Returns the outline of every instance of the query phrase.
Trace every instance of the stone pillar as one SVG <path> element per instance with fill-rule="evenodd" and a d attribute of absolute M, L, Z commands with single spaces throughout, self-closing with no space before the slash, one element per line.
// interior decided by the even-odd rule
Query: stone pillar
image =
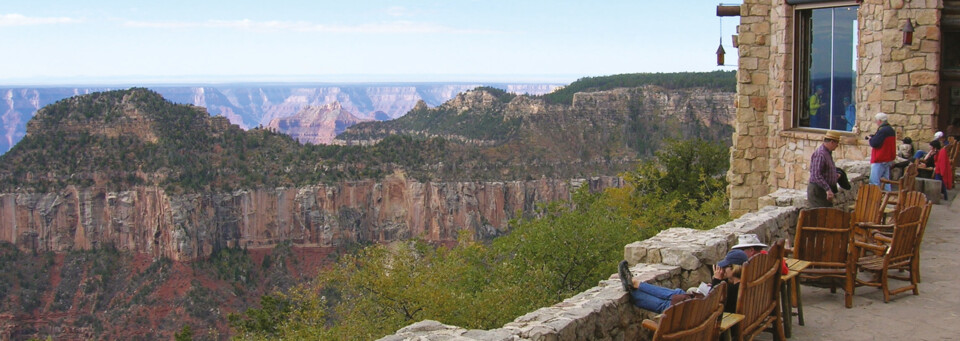
<path fill-rule="evenodd" d="M 728 192 L 731 214 L 737 216 L 757 209 L 758 198 L 770 192 L 769 178 L 771 167 L 770 158 L 771 134 L 775 129 L 770 129 L 770 108 L 783 103 L 770 100 L 770 83 L 771 69 L 777 73 L 781 70 L 771 68 L 771 46 L 772 9 L 771 0 L 745 0 L 741 7 L 741 22 L 738 28 L 738 60 L 736 108 L 735 130 L 731 152 L 731 165 L 727 175 L 729 183 Z M 782 38 L 773 41 L 782 42 Z"/>

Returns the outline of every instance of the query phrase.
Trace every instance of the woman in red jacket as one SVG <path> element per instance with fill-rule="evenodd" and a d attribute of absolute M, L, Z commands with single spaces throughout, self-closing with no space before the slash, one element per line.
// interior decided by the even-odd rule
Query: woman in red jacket
<path fill-rule="evenodd" d="M 942 181 L 941 190 L 945 200 L 948 200 L 947 190 L 953 188 L 953 171 L 950 164 L 951 161 L 947 152 L 948 148 L 941 148 L 937 153 L 935 162 L 934 173 L 934 179 Z"/>

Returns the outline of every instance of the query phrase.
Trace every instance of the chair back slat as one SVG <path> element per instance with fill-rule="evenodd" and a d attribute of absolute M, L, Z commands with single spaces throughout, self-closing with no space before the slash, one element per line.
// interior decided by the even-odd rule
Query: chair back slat
<path fill-rule="evenodd" d="M 909 207 L 918 206 L 922 206 L 930 202 L 929 201 L 924 193 L 916 191 L 909 191 L 907 192 L 902 192 L 899 196 L 896 206 L 896 212 L 901 212 Z"/>
<path fill-rule="evenodd" d="M 916 187 L 916 176 L 918 175 L 918 171 L 917 167 L 915 163 L 912 162 L 905 168 L 903 177 L 901 179 L 901 185 L 899 188 L 900 192 L 914 191 Z"/>
<path fill-rule="evenodd" d="M 879 186 L 868 184 L 860 187 L 851 219 L 851 224 L 854 224 L 863 222 L 876 224 L 881 222 L 883 214 L 882 206 L 886 203 L 885 195 Z"/>
<path fill-rule="evenodd" d="M 736 333 L 743 339 L 751 339 L 764 330 L 766 326 L 771 325 L 777 328 L 777 324 L 783 324 L 779 311 L 779 293 L 781 280 L 780 271 L 780 264 L 782 263 L 783 243 L 782 239 L 773 245 L 767 254 L 757 254 L 750 258 L 743 266 L 736 312 L 744 315 L 744 319 L 735 328 Z M 782 331 L 782 325 L 778 330 Z"/>
<path fill-rule="evenodd" d="M 719 338 L 719 325 L 722 317 L 724 304 L 726 297 L 726 283 L 722 282 L 712 289 L 706 297 L 688 300 L 672 305 L 665 311 L 657 329 L 652 340 L 678 341 L 715 340 Z"/>
<path fill-rule="evenodd" d="M 845 275 L 850 256 L 848 251 L 851 229 L 851 214 L 842 210 L 834 208 L 803 209 L 800 213 L 797 224 L 793 258 L 811 262 L 808 270 L 835 270 L 833 275 Z"/>
<path fill-rule="evenodd" d="M 918 230 L 924 209 L 919 206 L 913 206 L 906 209 L 897 215 L 897 222 L 894 231 L 893 240 L 887 251 L 885 258 L 885 263 L 892 264 L 897 264 L 903 262 L 912 261 L 912 258 L 915 254 L 915 247 L 917 246 Z"/>

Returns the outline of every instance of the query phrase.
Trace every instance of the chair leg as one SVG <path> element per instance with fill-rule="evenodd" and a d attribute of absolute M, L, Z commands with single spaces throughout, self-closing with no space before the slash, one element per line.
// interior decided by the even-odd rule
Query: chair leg
<path fill-rule="evenodd" d="M 912 290 L 914 295 L 919 295 L 918 285 L 919 279 L 919 261 L 915 258 L 911 265 L 911 271 L 910 275 L 911 281 L 913 287 Z"/>
<path fill-rule="evenodd" d="M 848 264 L 846 275 L 844 280 L 845 300 L 845 308 L 852 308 L 853 298 L 854 293 L 855 295 L 856 282 L 856 278 L 857 274 L 855 266 Z"/>
<path fill-rule="evenodd" d="M 779 310 L 774 309 L 776 312 L 776 320 L 774 321 L 774 325 L 775 331 L 774 329 L 775 336 L 774 334 L 774 339 L 782 341 L 785 341 L 786 339 L 784 328 L 783 318 Z"/>
<path fill-rule="evenodd" d="M 914 256 L 913 261 L 912 259 L 913 275 L 918 283 L 921 281 L 920 276 L 919 255 L 919 249 Z"/>
<path fill-rule="evenodd" d="M 888 303 L 889 301 L 890 296 L 890 292 L 888 284 L 888 270 L 889 269 L 885 268 L 881 270 L 880 274 L 881 278 L 880 277 L 881 283 L 881 289 L 883 293 L 884 299 L 884 303 Z"/>
<path fill-rule="evenodd" d="M 804 318 L 802 304 L 802 298 L 800 284 L 796 277 L 792 279 L 796 297 L 796 302 L 798 313 L 798 324 L 803 327 L 804 324 Z"/>

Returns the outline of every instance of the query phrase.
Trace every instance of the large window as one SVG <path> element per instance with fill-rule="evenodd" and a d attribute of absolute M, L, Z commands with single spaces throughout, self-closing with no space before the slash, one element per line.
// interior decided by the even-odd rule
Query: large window
<path fill-rule="evenodd" d="M 796 37 L 797 47 L 796 56 L 797 60 L 795 96 L 796 100 L 794 124 L 798 127 L 850 131 L 856 124 L 856 106 L 855 99 L 856 75 L 857 21 L 857 6 L 798 9 L 795 16 L 797 24 Z"/>

